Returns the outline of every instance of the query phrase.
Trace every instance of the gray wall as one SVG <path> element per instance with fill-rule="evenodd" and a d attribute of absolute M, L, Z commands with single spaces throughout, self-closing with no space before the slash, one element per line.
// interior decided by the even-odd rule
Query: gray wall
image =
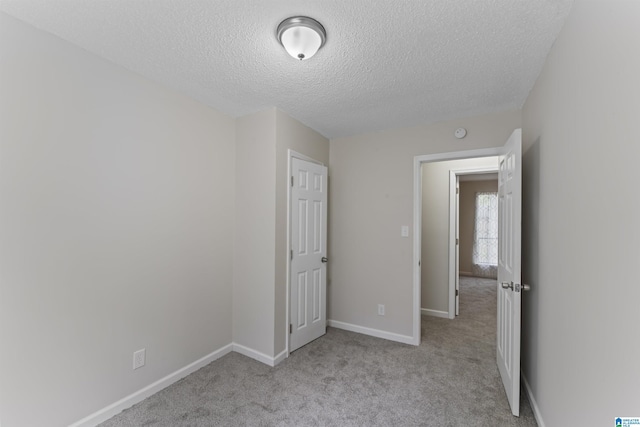
<path fill-rule="evenodd" d="M 276 108 L 276 213 L 275 270 L 274 356 L 285 350 L 288 327 L 286 320 L 287 264 L 287 216 L 289 207 L 287 201 L 287 195 L 289 186 L 288 163 L 288 149 L 292 150 L 307 156 L 328 166 L 329 162 L 329 140 L 310 128 L 302 124 Z"/>
<path fill-rule="evenodd" d="M 413 239 L 400 237 L 400 226 L 410 225 L 410 235 L 413 236 L 413 156 L 490 147 L 502 146 L 515 128 L 520 128 L 521 111 L 510 111 L 439 123 L 335 139 L 331 140 L 329 212 L 330 223 L 329 242 L 329 254 L 331 258 L 328 306 L 328 317 L 333 320 L 406 336 L 412 336 L 413 252 Z M 468 136 L 460 141 L 452 135 L 457 127 L 467 127 Z M 377 304 L 386 304 L 386 316 L 377 316 Z"/>
<path fill-rule="evenodd" d="M 274 108 L 237 119 L 236 130 L 236 173 L 235 188 L 236 198 L 234 264 L 233 309 L 233 342 L 270 357 L 274 356 L 274 301 L 276 200 L 274 195 L 276 190 L 276 113 Z"/>
<path fill-rule="evenodd" d="M 523 108 L 524 172 L 523 225 L 523 278 L 533 289 L 523 296 L 523 339 L 522 366 L 545 425 L 613 425 L 613 417 L 638 415 L 640 398 L 640 334 L 638 330 L 638 305 L 640 290 L 637 268 L 640 263 L 640 204 L 638 194 L 638 163 L 640 148 L 637 127 L 640 107 L 640 2 L 619 0 L 608 2 L 578 0 L 547 59 L 545 66 Z"/>
<path fill-rule="evenodd" d="M 286 350 L 286 339 L 288 332 L 287 315 L 287 220 L 288 210 L 287 195 L 289 186 L 288 169 L 288 149 L 293 150 L 327 164 L 329 155 L 329 141 L 313 130 L 307 127 L 276 108 L 272 108 L 237 120 L 236 219 L 234 298 L 234 342 L 273 358 Z"/>
<path fill-rule="evenodd" d="M 449 312 L 449 220 L 450 196 L 449 192 L 450 180 L 450 170 L 468 170 L 473 168 L 498 167 L 498 156 L 485 158 L 467 159 L 426 163 L 422 165 L 423 194 L 422 199 L 422 242 L 421 297 L 421 308 L 441 312 Z"/>
<path fill-rule="evenodd" d="M 232 342 L 232 262 L 234 195 L 234 120 L 10 17 L 0 13 L 0 151 L 0 230 L 0 258 L 2 263 L 0 287 L 0 409 L 4 426 L 62 426 L 77 420 L 120 399 Z M 132 352 L 144 347 L 148 358 L 145 368 L 132 371 Z"/>
<path fill-rule="evenodd" d="M 475 223 L 475 197 L 478 192 L 498 192 L 498 183 L 496 179 L 490 181 L 470 181 L 460 182 L 459 209 L 459 270 L 461 275 L 472 275 L 473 250 Z"/>

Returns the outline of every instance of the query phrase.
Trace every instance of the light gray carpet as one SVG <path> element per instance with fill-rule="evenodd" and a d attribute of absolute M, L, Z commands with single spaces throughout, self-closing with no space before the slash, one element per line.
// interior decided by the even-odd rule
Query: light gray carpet
<path fill-rule="evenodd" d="M 272 368 L 236 353 L 229 354 L 102 424 L 103 427 L 142 426 L 443 426 L 537 426 L 526 397 L 521 399 L 521 417 L 517 418 L 511 415 L 495 362 L 496 293 L 494 280 L 463 278 L 461 282 L 460 316 L 454 320 L 422 316 L 422 345 L 416 347 L 331 328 L 325 336 L 296 351 L 277 367 Z"/>

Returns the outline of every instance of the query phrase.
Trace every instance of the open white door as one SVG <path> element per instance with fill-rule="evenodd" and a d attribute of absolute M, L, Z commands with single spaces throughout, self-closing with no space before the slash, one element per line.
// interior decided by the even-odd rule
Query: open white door
<path fill-rule="evenodd" d="M 460 279 L 459 281 L 460 273 L 459 263 L 460 257 L 460 224 L 459 216 L 460 212 L 460 179 L 458 175 L 456 175 L 456 186 L 455 217 L 456 215 L 455 224 L 455 240 L 456 244 L 455 249 L 456 252 L 455 257 L 455 315 L 458 317 L 459 313 L 460 285 Z"/>
<path fill-rule="evenodd" d="M 290 332 L 289 351 L 293 351 L 302 346 L 318 338 L 326 333 L 326 276 L 327 208 L 327 167 L 293 157 L 291 165 L 292 180 L 291 199 L 291 248 L 290 301 Z"/>
<path fill-rule="evenodd" d="M 522 154 L 521 129 L 515 129 L 504 147 L 504 154 L 500 158 L 498 178 L 499 213 L 499 225 L 497 307 L 497 362 L 502 380 L 513 414 L 519 417 L 520 382 L 521 302 L 521 220 Z"/>

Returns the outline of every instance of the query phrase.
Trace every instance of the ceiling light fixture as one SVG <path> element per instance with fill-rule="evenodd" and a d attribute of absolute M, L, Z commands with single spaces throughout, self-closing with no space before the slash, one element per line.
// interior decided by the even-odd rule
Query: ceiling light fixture
<path fill-rule="evenodd" d="M 304 60 L 311 58 L 324 44 L 326 40 L 326 33 L 324 27 L 317 21 L 309 17 L 297 16 L 288 18 L 281 22 L 277 29 L 277 36 L 279 41 L 290 55 L 295 59 Z"/>

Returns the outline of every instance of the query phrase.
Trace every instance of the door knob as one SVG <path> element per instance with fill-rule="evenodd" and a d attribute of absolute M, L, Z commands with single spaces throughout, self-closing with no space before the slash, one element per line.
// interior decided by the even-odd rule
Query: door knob
<path fill-rule="evenodd" d="M 525 291 L 530 291 L 531 289 L 530 285 L 526 284 L 522 284 L 522 290 Z"/>
<path fill-rule="evenodd" d="M 509 289 L 513 290 L 513 282 L 502 282 L 501 285 L 503 289 Z"/>
<path fill-rule="evenodd" d="M 326 263 L 328 262 L 328 258 L 324 257 L 322 257 L 321 260 L 322 263 Z"/>

